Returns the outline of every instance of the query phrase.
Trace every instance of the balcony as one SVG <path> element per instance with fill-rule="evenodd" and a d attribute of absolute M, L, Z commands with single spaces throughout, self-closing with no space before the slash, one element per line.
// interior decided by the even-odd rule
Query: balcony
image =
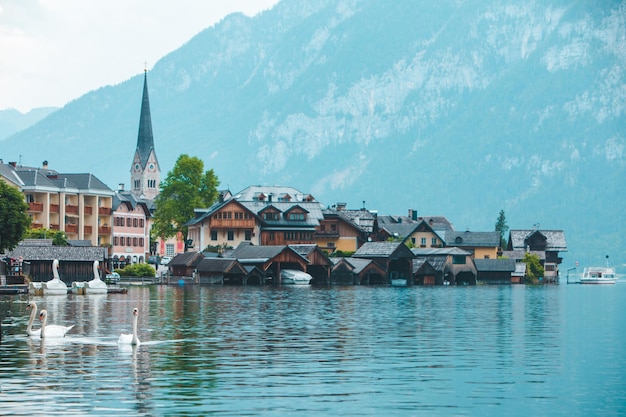
<path fill-rule="evenodd" d="M 339 232 L 335 230 L 329 230 L 321 231 L 319 230 L 314 233 L 315 238 L 339 238 Z"/>
<path fill-rule="evenodd" d="M 60 230 L 59 225 L 60 224 L 50 224 L 50 230 L 56 230 L 56 231 Z"/>
<path fill-rule="evenodd" d="M 84 209 L 84 214 L 87 215 L 92 215 L 93 213 L 93 207 L 91 206 L 85 206 Z"/>
<path fill-rule="evenodd" d="M 85 226 L 84 227 L 84 234 L 92 234 L 92 226 L 87 225 Z"/>
<path fill-rule="evenodd" d="M 66 224 L 65 227 L 65 232 L 68 233 L 78 233 L 78 225 L 76 224 Z"/>
<path fill-rule="evenodd" d="M 59 204 L 50 204 L 50 213 L 59 213 Z"/>
<path fill-rule="evenodd" d="M 78 206 L 76 205 L 67 205 L 66 204 L 65 209 L 66 214 L 73 214 L 78 215 Z"/>
<path fill-rule="evenodd" d="M 211 219 L 211 227 L 214 228 L 239 229 L 253 229 L 255 226 L 255 219 Z"/>
<path fill-rule="evenodd" d="M 28 211 L 35 212 L 43 212 L 43 203 L 37 202 L 28 202 L 29 206 Z"/>
<path fill-rule="evenodd" d="M 43 228 L 43 224 L 39 222 L 32 222 L 31 225 L 31 229 L 39 229 Z"/>
<path fill-rule="evenodd" d="M 98 214 L 100 215 L 104 215 L 106 216 L 111 215 L 112 211 L 113 210 L 109 207 L 99 207 L 98 210 Z"/>
<path fill-rule="evenodd" d="M 98 234 L 101 235 L 110 235 L 111 233 L 111 227 L 107 226 L 99 226 L 98 229 Z"/>

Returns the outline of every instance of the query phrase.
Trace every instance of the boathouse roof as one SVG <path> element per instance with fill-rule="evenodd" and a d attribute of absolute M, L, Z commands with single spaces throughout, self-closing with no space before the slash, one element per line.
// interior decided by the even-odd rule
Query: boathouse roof
<path fill-rule="evenodd" d="M 516 272 L 516 264 L 514 259 L 475 259 L 474 261 L 476 268 L 477 272 Z"/>

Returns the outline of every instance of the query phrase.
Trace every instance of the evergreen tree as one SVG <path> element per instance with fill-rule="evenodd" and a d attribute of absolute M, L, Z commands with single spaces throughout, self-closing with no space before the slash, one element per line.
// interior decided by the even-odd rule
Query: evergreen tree
<path fill-rule="evenodd" d="M 6 249 L 11 250 L 22 240 L 31 223 L 31 218 L 27 215 L 28 206 L 21 192 L 17 189 L 0 180 L 0 253 Z"/>
<path fill-rule="evenodd" d="M 504 210 L 500 210 L 499 216 L 495 225 L 495 231 L 500 232 L 500 247 L 504 250 L 507 246 L 506 234 L 509 229 L 507 224 Z"/>

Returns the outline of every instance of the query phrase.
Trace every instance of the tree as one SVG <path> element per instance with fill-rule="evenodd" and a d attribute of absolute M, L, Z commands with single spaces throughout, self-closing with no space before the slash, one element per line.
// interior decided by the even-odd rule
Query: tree
<path fill-rule="evenodd" d="M 495 231 L 500 232 L 500 247 L 504 250 L 507 246 L 506 233 L 509 229 L 507 224 L 504 210 L 500 210 L 499 216 L 495 225 Z"/>
<path fill-rule="evenodd" d="M 194 208 L 208 208 L 217 200 L 218 194 L 217 187 L 220 182 L 212 169 L 204 172 L 204 163 L 198 158 L 182 154 L 177 160 L 173 169 L 169 172 L 167 177 L 161 184 L 161 190 L 155 201 L 156 209 L 152 231 L 155 237 L 168 238 L 174 236 L 180 232 L 183 236 L 185 242 L 187 239 L 187 228 L 185 224 L 194 217 Z"/>
<path fill-rule="evenodd" d="M 524 256 L 523 261 L 526 265 L 526 272 L 525 279 L 526 283 L 535 284 L 539 283 L 539 278 L 544 276 L 544 269 L 540 262 L 539 258 L 536 254 L 532 254 L 527 252 Z"/>
<path fill-rule="evenodd" d="M 5 181 L 0 180 L 0 253 L 6 249 L 11 250 L 22 240 L 31 223 L 31 218 L 27 215 L 28 206 L 22 194 L 18 189 L 8 185 Z"/>
<path fill-rule="evenodd" d="M 52 239 L 52 246 L 68 246 L 67 237 L 64 231 L 60 231 L 52 230 L 41 228 L 36 229 L 30 229 L 25 233 L 24 238 L 27 239 Z"/>

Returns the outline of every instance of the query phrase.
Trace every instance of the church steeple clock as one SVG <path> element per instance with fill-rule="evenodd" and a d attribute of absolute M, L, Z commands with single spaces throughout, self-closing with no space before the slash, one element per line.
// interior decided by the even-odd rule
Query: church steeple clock
<path fill-rule="evenodd" d="M 131 192 L 135 197 L 149 200 L 153 200 L 159 194 L 160 173 L 160 169 L 155 150 L 152 130 L 150 109 L 147 82 L 147 68 L 144 72 L 144 84 L 136 151 L 133 160 L 131 167 Z"/>

